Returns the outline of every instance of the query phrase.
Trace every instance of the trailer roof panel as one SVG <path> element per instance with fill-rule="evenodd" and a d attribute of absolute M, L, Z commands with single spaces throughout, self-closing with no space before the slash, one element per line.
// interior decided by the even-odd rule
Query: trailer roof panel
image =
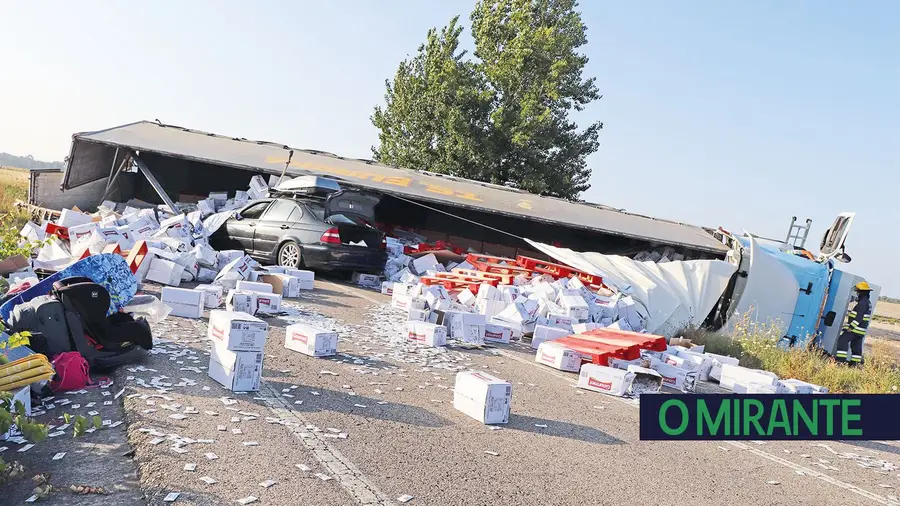
<path fill-rule="evenodd" d="M 374 189 L 398 197 L 444 204 L 632 238 L 665 245 L 679 246 L 720 254 L 728 249 L 700 227 L 638 215 L 595 204 L 571 202 L 551 197 L 543 197 L 515 189 L 418 170 L 406 169 L 379 164 L 371 161 L 341 157 L 319 151 L 295 149 L 283 144 L 224 136 L 153 122 L 144 121 L 98 131 L 74 134 L 71 154 L 67 164 L 67 188 L 72 175 L 76 181 L 88 182 L 68 172 L 74 167 L 76 172 L 86 165 L 76 163 L 79 156 L 78 144 L 84 142 L 151 152 L 179 158 L 280 175 L 293 149 L 293 154 L 287 172 L 292 177 L 311 174 L 335 178 L 349 185 Z"/>

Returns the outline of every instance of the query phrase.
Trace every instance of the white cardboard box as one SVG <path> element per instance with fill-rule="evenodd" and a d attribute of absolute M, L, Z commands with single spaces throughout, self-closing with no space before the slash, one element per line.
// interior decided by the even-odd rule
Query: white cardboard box
<path fill-rule="evenodd" d="M 702 353 L 695 352 L 690 349 L 680 350 L 676 353 L 678 357 L 691 361 L 698 365 L 698 379 L 706 382 L 709 378 L 709 373 L 712 367 L 714 359 L 711 357 Z"/>
<path fill-rule="evenodd" d="M 224 294 L 224 288 L 219 285 L 204 284 L 206 285 L 198 285 L 195 289 L 203 292 L 205 296 L 204 303 L 205 308 L 210 309 L 214 309 L 220 307 L 224 301 L 223 292 Z"/>
<path fill-rule="evenodd" d="M 585 364 L 581 366 L 577 386 L 583 389 L 621 397 L 627 393 L 634 379 L 635 374 L 618 368 L 606 367 L 595 364 Z"/>
<path fill-rule="evenodd" d="M 560 298 L 560 303 L 566 310 L 569 316 L 578 320 L 586 320 L 590 315 L 589 307 L 583 298 L 579 295 L 566 295 Z"/>
<path fill-rule="evenodd" d="M 335 355 L 337 350 L 338 334 L 335 332 L 330 332 L 315 326 L 302 323 L 296 323 L 288 326 L 285 331 L 285 348 L 311 356 L 318 357 L 330 356 Z"/>
<path fill-rule="evenodd" d="M 235 392 L 258 391 L 262 372 L 263 351 L 237 352 L 219 348 L 215 346 L 211 349 L 208 373 L 209 377 L 231 390 Z"/>
<path fill-rule="evenodd" d="M 724 364 L 721 369 L 720 386 L 727 389 L 731 390 L 735 383 L 741 383 L 745 385 L 752 383 L 757 383 L 763 385 L 774 385 L 778 379 L 776 374 L 770 372 L 742 367 L 738 365 Z"/>
<path fill-rule="evenodd" d="M 537 325 L 534 329 L 531 345 L 532 349 L 537 349 L 541 343 L 564 337 L 571 335 L 570 331 L 560 328 L 541 325 Z"/>
<path fill-rule="evenodd" d="M 777 387 L 771 384 L 764 384 L 752 382 L 746 384 L 739 381 L 734 383 L 732 388 L 732 392 L 742 394 L 774 394 L 779 393 Z"/>
<path fill-rule="evenodd" d="M 776 382 L 777 392 L 779 394 L 824 394 L 828 393 L 828 389 L 822 386 L 809 383 L 795 379 L 784 379 Z"/>
<path fill-rule="evenodd" d="M 484 372 L 465 371 L 457 373 L 455 383 L 453 404 L 454 408 L 475 419 L 485 424 L 503 424 L 508 423 L 511 403 L 511 383 Z"/>
<path fill-rule="evenodd" d="M 578 323 L 578 320 L 570 316 L 552 313 L 548 313 L 547 318 L 551 326 L 561 328 L 571 332 L 574 330 L 574 325 Z"/>
<path fill-rule="evenodd" d="M 411 321 L 426 322 L 429 320 L 430 311 L 426 309 L 409 309 L 407 313 L 407 321 Z"/>
<path fill-rule="evenodd" d="M 477 301 L 477 296 L 468 289 L 463 289 L 457 296 L 457 300 L 462 304 L 470 308 L 474 308 Z"/>
<path fill-rule="evenodd" d="M 298 278 L 299 286 L 301 290 L 310 290 L 314 289 L 314 282 L 315 276 L 313 271 L 286 268 L 284 273 Z"/>
<path fill-rule="evenodd" d="M 663 385 L 680 390 L 683 392 L 693 392 L 695 388 L 698 375 L 697 371 L 690 371 L 659 360 L 650 359 L 650 368 L 658 372 L 662 376 L 662 380 Z"/>
<path fill-rule="evenodd" d="M 535 362 L 555 368 L 559 370 L 573 372 L 578 372 L 581 366 L 581 355 L 576 351 L 551 341 L 541 342 L 535 355 Z"/>
<path fill-rule="evenodd" d="M 632 382 L 630 393 L 634 396 L 639 398 L 643 393 L 656 393 L 660 392 L 662 384 L 662 376 L 655 370 L 635 365 L 629 365 L 626 372 L 633 373 L 635 376 Z"/>
<path fill-rule="evenodd" d="M 273 293 L 273 288 L 271 284 L 260 282 L 255 282 L 243 280 L 239 280 L 236 285 L 237 290 L 251 291 L 255 292 L 266 293 Z"/>
<path fill-rule="evenodd" d="M 429 253 L 425 255 L 417 258 L 412 261 L 412 268 L 417 274 L 421 274 L 428 270 L 434 270 L 435 266 L 439 264 L 434 254 Z"/>
<path fill-rule="evenodd" d="M 249 315 L 255 315 L 258 310 L 257 292 L 240 291 L 233 289 L 228 292 L 226 299 L 226 310 L 231 311 L 245 313 Z"/>
<path fill-rule="evenodd" d="M 234 351 L 263 351 L 267 337 L 268 327 L 266 322 L 246 313 L 234 311 L 214 310 L 210 312 L 208 330 L 208 336 L 215 346 Z"/>
<path fill-rule="evenodd" d="M 710 370 L 707 377 L 721 382 L 722 367 L 727 364 L 734 365 L 739 365 L 739 359 L 728 356 L 709 353 L 705 353 L 706 356 L 712 359 L 712 363 L 710 366 Z"/>
<path fill-rule="evenodd" d="M 673 353 L 666 352 L 662 356 L 662 361 L 670 365 L 690 371 L 697 372 L 700 376 L 701 363 L 691 359 L 691 358 L 679 356 Z"/>
<path fill-rule="evenodd" d="M 392 295 L 394 282 L 390 281 L 385 281 L 381 283 L 381 293 L 385 295 Z"/>
<path fill-rule="evenodd" d="M 458 313 L 452 320 L 450 326 L 450 337 L 467 343 L 478 344 L 484 344 L 484 331 L 486 323 L 484 315 L 471 313 Z"/>
<path fill-rule="evenodd" d="M 200 318 L 204 310 L 206 296 L 206 292 L 198 290 L 192 289 L 175 288 L 167 286 L 162 288 L 161 295 L 161 301 L 172 309 L 170 315 L 188 318 Z"/>
<path fill-rule="evenodd" d="M 152 281 L 166 285 L 173 286 L 179 286 L 184 272 L 184 268 L 174 262 L 157 257 L 152 259 L 148 270 L 144 277 L 145 280 Z"/>
<path fill-rule="evenodd" d="M 300 296 L 300 281 L 297 277 L 281 273 L 271 273 L 258 276 L 261 282 L 271 285 L 273 290 L 271 293 L 281 294 L 282 297 L 293 298 Z"/>
<path fill-rule="evenodd" d="M 31 395 L 31 385 L 26 385 L 15 390 L 13 394 L 11 411 L 13 412 L 16 401 L 22 402 L 26 416 L 32 416 Z M 9 430 L 5 433 L 0 435 L 0 440 L 6 440 L 10 435 L 11 430 Z"/>
<path fill-rule="evenodd" d="M 603 327 L 600 324 L 591 322 L 586 323 L 573 323 L 572 328 L 573 333 L 578 334 L 585 333 L 591 330 Z"/>
<path fill-rule="evenodd" d="M 381 277 L 377 275 L 373 274 L 368 274 L 364 273 L 354 272 L 351 278 L 351 282 L 355 283 L 361 286 L 367 287 L 376 286 L 380 283 Z"/>
<path fill-rule="evenodd" d="M 72 227 L 92 222 L 92 216 L 69 209 L 62 209 L 60 217 L 56 222 L 57 224 L 63 227 Z"/>
<path fill-rule="evenodd" d="M 508 305 L 507 302 L 495 300 L 481 300 L 476 303 L 476 308 L 479 313 L 484 315 L 488 318 L 491 318 L 500 314 Z"/>
<path fill-rule="evenodd" d="M 489 323 L 484 326 L 484 341 L 492 343 L 501 343 L 508 344 L 512 338 L 512 329 L 504 326 Z"/>
<path fill-rule="evenodd" d="M 412 332 L 409 336 L 409 339 L 434 347 L 446 346 L 447 330 L 446 326 L 428 322 L 414 322 L 412 328 Z"/>
<path fill-rule="evenodd" d="M 257 303 L 258 311 L 261 312 L 271 314 L 279 312 L 281 309 L 281 305 L 283 297 L 279 294 L 269 293 L 261 293 L 257 292 Z"/>

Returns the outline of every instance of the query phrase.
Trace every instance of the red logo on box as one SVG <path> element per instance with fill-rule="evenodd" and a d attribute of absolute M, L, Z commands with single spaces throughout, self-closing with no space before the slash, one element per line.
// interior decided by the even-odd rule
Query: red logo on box
<path fill-rule="evenodd" d="M 258 300 L 259 303 L 265 305 L 270 305 L 271 303 L 271 299 L 267 298 L 263 298 L 259 297 Z"/>
<path fill-rule="evenodd" d="M 670 377 L 662 376 L 664 385 L 665 384 L 669 384 L 673 385 L 676 384 L 676 378 L 674 377 Z"/>
<path fill-rule="evenodd" d="M 607 391 L 611 390 L 612 382 L 603 382 L 596 379 L 592 377 L 588 377 L 588 385 L 602 390 L 607 390 Z"/>
<path fill-rule="evenodd" d="M 542 351 L 541 356 L 541 361 L 551 363 L 555 361 L 557 357 L 548 354 Z"/>
<path fill-rule="evenodd" d="M 218 327 L 213 326 L 211 332 L 213 336 L 214 337 L 218 339 L 224 339 L 224 330 Z"/>
<path fill-rule="evenodd" d="M 291 339 L 294 341 L 298 341 L 305 344 L 308 343 L 308 336 L 305 335 L 296 331 L 292 333 Z"/>
<path fill-rule="evenodd" d="M 502 339 L 503 334 L 502 332 L 496 333 L 488 331 L 485 331 L 485 338 L 488 339 Z"/>
<path fill-rule="evenodd" d="M 678 362 L 671 357 L 668 357 L 665 362 L 665 363 L 677 366 L 679 365 Z"/>

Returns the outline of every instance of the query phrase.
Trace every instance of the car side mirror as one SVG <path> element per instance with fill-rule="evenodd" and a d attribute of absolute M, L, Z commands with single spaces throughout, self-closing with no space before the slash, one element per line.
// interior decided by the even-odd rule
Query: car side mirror
<path fill-rule="evenodd" d="M 830 311 L 825 315 L 824 320 L 824 322 L 825 326 L 830 327 L 832 326 L 836 317 L 836 312 L 834 311 Z"/>
<path fill-rule="evenodd" d="M 234 220 L 241 221 L 243 219 L 240 213 L 235 213 L 234 218 L 236 219 Z"/>

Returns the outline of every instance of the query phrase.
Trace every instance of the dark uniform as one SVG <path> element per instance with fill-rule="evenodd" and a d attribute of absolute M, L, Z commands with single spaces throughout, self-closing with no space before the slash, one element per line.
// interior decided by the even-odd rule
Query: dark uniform
<path fill-rule="evenodd" d="M 856 306 L 848 314 L 848 320 L 842 329 L 842 333 L 838 339 L 837 348 L 835 355 L 838 361 L 848 361 L 848 344 L 850 349 L 849 363 L 852 365 L 861 365 L 863 358 L 863 339 L 866 333 L 868 325 L 871 320 L 871 304 L 869 291 L 860 291 L 858 300 Z"/>

